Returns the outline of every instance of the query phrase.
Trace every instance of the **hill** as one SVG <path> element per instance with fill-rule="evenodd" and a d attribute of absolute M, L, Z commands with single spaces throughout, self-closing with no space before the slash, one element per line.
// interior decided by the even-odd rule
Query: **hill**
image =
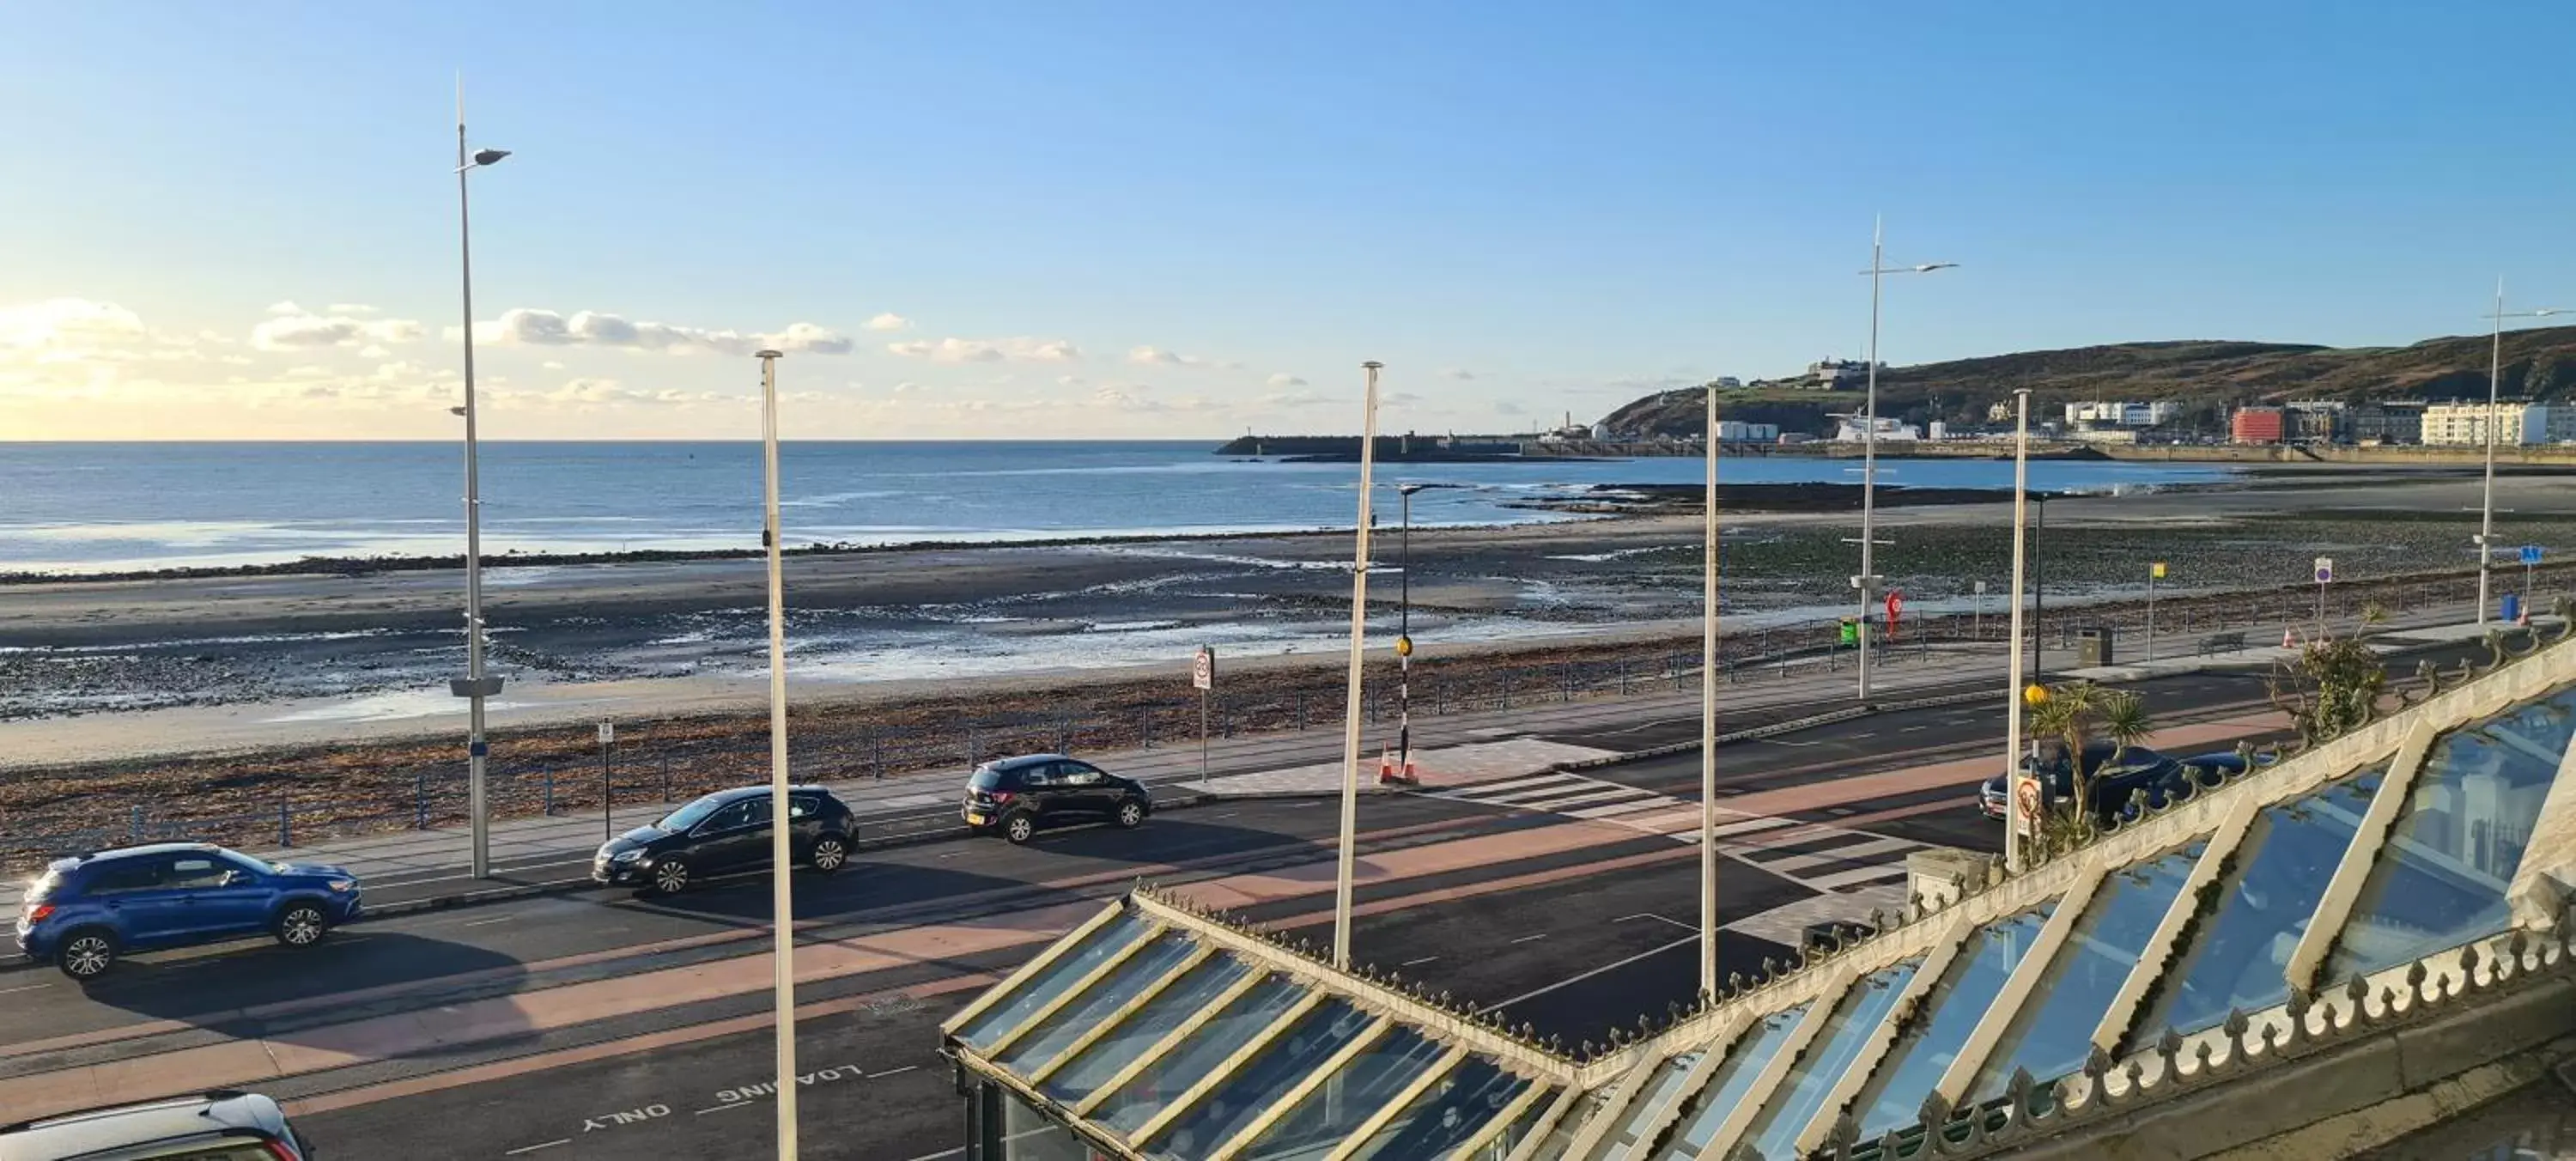
<path fill-rule="evenodd" d="M 1940 419 L 1959 424 L 1984 424 L 1988 406 L 2026 388 L 2032 391 L 2034 420 L 2061 414 L 2057 404 L 2085 400 L 2176 401 L 2185 404 L 2182 427 L 2219 431 L 2227 409 L 2239 405 L 2299 399 L 2369 400 L 2482 398 L 2486 394 L 2490 338 L 2482 335 L 2432 339 L 2401 348 L 2349 348 L 2218 340 L 2140 342 L 2001 355 L 1882 369 L 1879 379 L 1879 414 L 1912 422 Z M 2509 331 L 2503 336 L 2503 393 L 2509 398 L 2576 400 L 2576 326 Z M 1822 433 L 1831 425 L 1827 413 L 1858 411 L 1863 397 L 1858 390 L 1818 391 L 1775 379 L 1724 391 L 1719 402 L 1725 418 L 1780 424 L 1783 430 Z M 1700 388 L 1684 388 L 1638 399 L 1612 412 L 1604 422 L 1623 433 L 1688 435 L 1700 430 L 1706 402 Z"/>

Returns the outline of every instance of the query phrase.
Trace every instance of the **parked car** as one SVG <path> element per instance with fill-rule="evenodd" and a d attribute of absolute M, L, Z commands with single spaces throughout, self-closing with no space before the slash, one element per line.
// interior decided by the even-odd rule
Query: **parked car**
<path fill-rule="evenodd" d="M 2085 768 L 2091 776 L 2090 804 L 2098 821 L 2105 825 L 2137 815 L 2136 793 L 2143 791 L 2148 808 L 2159 809 L 2178 797 L 2186 781 L 2196 784 L 2192 792 L 2217 786 L 2246 769 L 2243 757 L 2231 751 L 2212 752 L 2178 760 L 2147 747 L 2133 745 L 2122 749 L 2109 742 L 2091 742 L 2084 748 Z M 2062 802 L 2074 797 L 2071 775 L 2061 746 L 2048 749 L 2037 763 L 2025 756 L 2022 769 L 2039 771 L 2050 802 Z M 1992 819 L 2006 818 L 2007 790 L 2000 775 L 1981 784 L 1978 803 L 1983 814 Z"/>
<path fill-rule="evenodd" d="M 998 832 L 1015 845 L 1028 842 L 1042 826 L 1109 819 L 1124 829 L 1138 827 L 1152 812 L 1151 794 L 1143 784 L 1059 754 L 1038 754 L 997 760 L 980 765 L 970 776 L 961 812 L 967 827 L 978 833 Z"/>
<path fill-rule="evenodd" d="M 265 862 L 209 844 L 158 844 L 55 860 L 27 891 L 15 928 L 17 947 L 31 958 L 54 961 L 65 974 L 83 982 L 103 976 L 128 952 L 205 943 L 267 932 L 288 947 L 301 948 L 320 943 L 330 929 L 359 918 L 363 912 L 361 885 L 352 874 L 336 866 Z"/>
<path fill-rule="evenodd" d="M 66 1114 L 0 1126 L 0 1161 L 50 1161 L 67 1158 L 184 1158 L 188 1161 L 310 1161 L 316 1154 L 270 1097 L 221 1089 L 194 1096 Z"/>
<path fill-rule="evenodd" d="M 594 881 L 615 885 L 637 885 L 654 894 L 677 894 L 703 878 L 768 868 L 772 850 L 772 789 L 764 785 L 719 791 L 698 798 L 649 825 L 634 829 L 598 847 L 591 872 Z M 854 829 L 854 815 L 844 803 L 821 786 L 791 786 L 790 848 L 793 861 L 825 874 L 839 871 L 848 861 Z"/>

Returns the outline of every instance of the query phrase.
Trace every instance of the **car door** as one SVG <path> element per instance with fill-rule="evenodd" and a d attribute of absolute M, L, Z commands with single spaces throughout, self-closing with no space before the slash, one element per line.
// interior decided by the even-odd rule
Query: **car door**
<path fill-rule="evenodd" d="M 120 858 L 91 872 L 81 894 L 106 913 L 128 949 L 155 946 L 183 939 L 184 917 L 178 910 L 175 895 L 162 887 L 162 878 L 172 860 L 168 854 Z"/>
<path fill-rule="evenodd" d="M 753 805 L 763 800 L 748 797 L 722 806 L 694 829 L 685 856 L 703 874 L 717 874 L 740 867 L 746 855 L 752 829 Z"/>
<path fill-rule="evenodd" d="M 1086 763 L 1069 760 L 1058 763 L 1061 778 L 1078 798 L 1078 809 L 1087 814 L 1106 815 L 1114 811 L 1120 792 L 1116 786 L 1110 784 L 1104 772 Z"/>
<path fill-rule="evenodd" d="M 1060 816 L 1078 814 L 1069 804 L 1066 795 L 1068 788 L 1060 783 L 1055 762 L 1030 764 L 1018 770 L 1019 795 L 1041 817 Z"/>
<path fill-rule="evenodd" d="M 255 933 L 268 925 L 267 906 L 272 896 L 264 875 L 221 855 L 177 855 L 163 876 L 162 887 L 176 898 L 176 910 L 184 916 L 186 938 L 200 940 Z"/>

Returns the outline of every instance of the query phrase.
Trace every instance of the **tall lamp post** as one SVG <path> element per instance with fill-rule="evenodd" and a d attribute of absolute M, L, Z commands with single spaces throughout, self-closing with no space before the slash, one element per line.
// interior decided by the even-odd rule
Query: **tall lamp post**
<path fill-rule="evenodd" d="M 1373 360 L 1362 363 L 1365 374 L 1363 435 L 1361 449 L 1346 697 L 1345 754 L 1338 855 L 1333 952 L 1333 967 L 1345 970 L 1349 968 L 1355 865 L 1355 836 L 1363 703 L 1365 613 L 1373 494 L 1372 485 L 1379 393 L 1379 372 L 1384 364 Z"/>
<path fill-rule="evenodd" d="M 452 695 L 469 699 L 469 762 L 470 874 L 478 879 L 490 875 L 490 825 L 486 779 L 486 698 L 499 692 L 503 680 L 486 674 L 480 576 L 478 436 L 474 368 L 474 315 L 471 301 L 470 222 L 467 175 L 474 169 L 495 164 L 510 154 L 494 148 L 468 153 L 460 77 L 458 85 L 457 163 L 460 221 L 460 263 L 463 315 L 463 406 L 452 410 L 464 419 L 465 467 L 467 677 L 449 681 Z"/>
<path fill-rule="evenodd" d="M 2006 866 L 2015 871 L 2022 869 L 2022 788 L 2019 761 L 2024 729 L 2024 671 L 2020 641 L 2023 626 L 2023 597 L 2028 541 L 2024 533 L 2030 509 L 2027 476 L 2029 390 L 2015 391 L 2017 421 L 2015 441 L 2014 538 L 2010 598 L 2011 641 L 2008 647 L 2007 743 L 2003 776 L 2006 791 Z"/>
<path fill-rule="evenodd" d="M 1399 662 L 1399 729 L 1396 767 L 1399 777 L 1410 778 L 1412 773 L 1410 757 L 1409 668 L 1414 646 L 1409 634 L 1410 542 L 1410 502 L 1414 494 L 1429 486 L 1421 483 L 1406 483 L 1398 486 L 1401 514 L 1400 546 L 1401 566 L 1400 580 L 1399 633 L 1396 646 Z"/>
<path fill-rule="evenodd" d="M 2484 477 L 2481 508 L 2481 529 L 2475 540 L 2479 559 L 2477 624 L 2483 627 L 2489 619 L 2491 562 L 2494 549 L 2493 542 L 2494 490 L 2500 407 L 2501 329 L 2507 318 L 2539 318 L 2570 312 L 2561 308 L 2541 308 L 2529 311 L 2508 313 L 2504 310 L 2504 284 L 2500 277 L 2497 286 L 2494 311 L 2489 315 L 2492 325 L 2489 404 L 2482 422 L 2485 433 Z"/>
<path fill-rule="evenodd" d="M 1888 268 L 1883 261 L 1883 221 L 1874 221 L 1872 267 L 1862 273 L 1871 278 L 1871 315 L 1864 420 L 1863 508 L 1860 538 L 1860 575 L 1855 579 L 1860 611 L 1857 628 L 1859 700 L 1866 702 L 1871 694 L 1870 612 L 1879 579 L 1874 570 L 1874 505 L 1875 449 L 1877 431 L 1876 388 L 1879 366 L 1879 338 L 1883 276 L 1890 274 L 1918 274 L 1956 267 L 1956 263 L 1938 262 Z"/>
<path fill-rule="evenodd" d="M 1718 456 L 1719 452 L 1718 389 L 1714 382 L 1707 386 L 1706 479 L 1704 543 L 1701 776 L 1700 883 L 1701 916 L 1699 958 L 1700 1001 L 1704 1006 L 1716 1003 L 1718 977 L 1717 938 L 1718 925 L 1716 832 L 1716 738 L 1719 646 L 1718 641 L 1719 591 Z"/>
<path fill-rule="evenodd" d="M 764 546 L 766 551 L 770 677 L 770 844 L 773 920 L 773 984 L 776 1111 L 776 1155 L 779 1161 L 794 1161 L 798 1157 L 791 870 L 789 777 L 783 612 L 782 538 L 780 532 L 779 461 L 775 374 L 776 349 L 755 352 L 761 366 L 764 496 Z"/>

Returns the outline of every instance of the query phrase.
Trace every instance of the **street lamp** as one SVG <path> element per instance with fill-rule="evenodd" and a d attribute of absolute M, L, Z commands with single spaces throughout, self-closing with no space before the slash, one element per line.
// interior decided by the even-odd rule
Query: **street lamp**
<path fill-rule="evenodd" d="M 469 699 L 469 760 L 470 874 L 478 879 L 490 875 L 490 825 L 486 780 L 486 698 L 499 692 L 503 680 L 485 673 L 480 581 L 478 435 L 474 385 L 474 314 L 471 302 L 470 222 L 467 175 L 471 170 L 496 164 L 510 153 L 492 148 L 468 153 L 460 77 L 458 88 L 457 162 L 460 220 L 460 262 L 463 317 L 463 407 L 451 410 L 464 419 L 465 464 L 467 677 L 450 681 L 451 694 Z"/>
<path fill-rule="evenodd" d="M 2023 786 L 2018 762 L 2024 729 L 2023 698 L 2024 672 L 2020 642 L 2023 625 L 2023 589 L 2027 542 L 2024 535 L 2031 497 L 2027 488 L 2029 390 L 2015 390 L 2016 422 L 2014 465 L 2014 543 L 2012 557 L 2012 586 L 2009 601 L 2012 638 L 2007 647 L 2008 672 L 2006 764 L 2003 775 L 2006 792 L 2006 868 L 2017 872 L 2023 868 L 2022 832 Z"/>
<path fill-rule="evenodd" d="M 761 366 L 763 414 L 764 536 L 766 553 L 770 676 L 770 846 L 773 919 L 773 981 L 776 1124 L 776 1155 L 779 1161 L 794 1161 L 798 1157 L 791 870 L 789 777 L 783 612 L 782 538 L 780 534 L 779 459 L 775 375 L 776 350 L 756 351 Z"/>
<path fill-rule="evenodd" d="M 2488 622 L 2490 602 L 2490 565 L 2493 552 L 2494 489 L 2500 405 L 2501 331 L 2504 320 L 2511 318 L 2540 318 L 2571 312 L 2563 308 L 2541 308 L 2529 311 L 2508 313 L 2504 310 L 2504 285 L 2500 277 L 2496 290 L 2495 309 L 2489 316 L 2492 325 L 2489 405 L 2481 422 L 2486 434 L 2480 531 L 2475 540 L 2479 557 L 2477 624 L 2482 627 Z"/>
<path fill-rule="evenodd" d="M 1373 522 L 1372 490 L 1381 362 L 1373 360 L 1362 363 L 1365 380 L 1350 627 L 1350 639 L 1346 688 L 1344 764 L 1336 887 L 1333 966 L 1343 971 L 1349 968 L 1355 872 L 1355 838 L 1363 701 L 1365 617 L 1370 535 Z"/>
<path fill-rule="evenodd" d="M 1880 361 L 1878 352 L 1883 276 L 1891 274 L 1918 274 L 1956 267 L 1956 263 L 1940 262 L 1890 267 L 1883 262 L 1883 221 L 1874 221 L 1872 267 L 1862 273 L 1872 279 L 1871 315 L 1864 420 L 1863 510 L 1859 541 L 1861 549 L 1860 575 L 1855 580 L 1860 608 L 1857 630 L 1858 662 L 1858 697 L 1866 703 L 1871 693 L 1870 635 L 1868 628 L 1875 587 L 1880 579 L 1874 571 L 1874 501 L 1876 425 L 1876 383 Z"/>
<path fill-rule="evenodd" d="M 1409 595 L 1411 564 L 1409 540 L 1410 528 L 1410 502 L 1414 494 L 1430 485 L 1407 482 L 1398 486 L 1401 513 L 1400 550 L 1401 559 L 1399 633 L 1395 648 L 1399 659 L 1399 731 L 1396 769 L 1400 778 L 1410 778 L 1409 668 L 1414 649 L 1409 633 Z"/>

